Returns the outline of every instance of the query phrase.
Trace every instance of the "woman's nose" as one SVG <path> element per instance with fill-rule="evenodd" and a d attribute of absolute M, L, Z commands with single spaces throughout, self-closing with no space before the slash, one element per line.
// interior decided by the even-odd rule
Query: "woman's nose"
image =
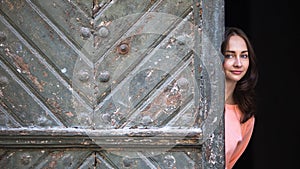
<path fill-rule="evenodd" d="M 239 57 L 238 57 L 235 59 L 234 66 L 239 67 L 243 66 L 242 65 L 242 63 Z"/>

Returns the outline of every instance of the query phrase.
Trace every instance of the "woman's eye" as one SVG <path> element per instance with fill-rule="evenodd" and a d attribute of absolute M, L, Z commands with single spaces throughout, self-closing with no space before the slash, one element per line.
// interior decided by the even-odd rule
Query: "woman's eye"
<path fill-rule="evenodd" d="M 239 57 L 243 58 L 248 58 L 248 55 L 246 54 L 244 54 Z"/>
<path fill-rule="evenodd" d="M 223 57 L 228 58 L 232 58 L 233 56 L 229 54 L 227 54 Z"/>

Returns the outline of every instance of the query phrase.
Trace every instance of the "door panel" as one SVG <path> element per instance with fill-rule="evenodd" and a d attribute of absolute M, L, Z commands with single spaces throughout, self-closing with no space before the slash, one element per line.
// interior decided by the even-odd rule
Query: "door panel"
<path fill-rule="evenodd" d="M 219 168 L 224 166 L 223 98 L 224 82 L 221 66 L 221 56 L 218 49 L 223 34 L 223 1 L 173 0 L 77 0 L 50 1 L 34 0 L 19 0 L 15 1 L 1 1 L 0 6 L 0 156 L 0 166 L 7 168 L 148 168 Z"/>

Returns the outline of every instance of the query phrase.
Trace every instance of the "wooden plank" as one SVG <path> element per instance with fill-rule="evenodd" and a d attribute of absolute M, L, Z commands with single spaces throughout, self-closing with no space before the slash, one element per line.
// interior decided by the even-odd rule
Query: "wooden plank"
<path fill-rule="evenodd" d="M 43 55 L 36 47 L 31 45 L 31 40 L 18 33 L 18 28 L 14 27 L 14 23 L 1 16 L 0 26 L 2 31 L 1 31 L 5 39 L 2 45 L 2 50 L 0 50 L 1 58 L 3 65 L 7 64 L 7 70 L 11 69 L 14 74 L 24 83 L 24 86 L 28 88 L 41 104 L 43 104 L 51 110 L 63 125 L 73 127 L 87 127 L 91 126 L 91 120 L 86 118 L 92 118 L 91 104 L 89 102 L 88 98 L 85 98 L 82 94 L 74 92 L 69 80 L 64 77 L 62 70 L 58 70 Z M 20 97 L 15 97 L 9 101 L 12 102 L 22 102 Z M 74 104 L 80 107 L 79 111 L 75 113 Z M 9 99 L 8 95 L 5 92 L 4 99 Z M 29 110 L 23 110 L 28 112 Z M 79 74 L 77 77 L 80 78 Z"/>
<path fill-rule="evenodd" d="M 42 12 L 42 16 L 44 16 L 51 21 L 51 23 L 59 29 L 62 33 L 65 36 L 76 46 L 80 49 L 84 46 L 87 37 L 83 33 L 83 29 L 86 29 L 89 36 L 92 36 L 93 25 L 92 24 L 92 16 L 93 0 L 86 1 L 88 0 L 80 0 L 82 1 L 74 0 L 69 1 L 55 0 L 48 1 L 40 0 L 31 0 L 32 7 L 36 5 L 37 10 Z"/>
<path fill-rule="evenodd" d="M 88 162 L 87 158 L 91 156 L 91 151 L 85 150 L 62 150 L 48 149 L 44 148 L 42 149 L 12 149 L 6 150 L 0 149 L 0 152 L 5 152 L 4 154 L 5 158 L 0 158 L 0 166 L 9 169 L 16 169 L 20 168 L 24 169 L 35 168 L 76 168 L 80 167 L 83 161 Z M 93 164 L 93 161 L 89 161 L 89 162 Z"/>
<path fill-rule="evenodd" d="M 140 150 L 143 149 L 159 148 L 162 150 L 170 149 L 173 147 L 199 147 L 201 143 L 201 139 L 202 135 L 201 130 L 197 129 L 133 129 L 129 130 L 119 129 L 104 130 L 76 129 L 41 129 L 33 128 L 31 129 L 12 129 L 0 130 L 0 147 L 5 148 L 72 148 L 93 148 L 114 149 L 135 148 Z"/>
<path fill-rule="evenodd" d="M 2 3 L 0 10 L 4 13 L 5 18 L 11 23 L 20 34 L 25 35 L 24 39 L 33 46 L 48 63 L 53 66 L 62 77 L 71 85 L 70 79 L 72 79 L 74 66 L 76 61 L 78 57 L 82 57 L 91 67 L 92 65 L 81 53 L 77 48 L 60 30 L 47 16 L 42 13 L 42 11 L 29 1 L 13 1 L 9 3 Z"/>
<path fill-rule="evenodd" d="M 60 121 L 43 103 L 39 103 L 39 99 L 26 87 L 24 83 L 19 79 L 10 71 L 8 69 L 4 64 L 4 63 L 0 61 L 0 70 L 2 78 L 7 78 L 7 85 L 1 89 L 1 98 L 0 102 L 2 107 L 6 109 L 6 115 L 11 117 L 7 119 L 13 119 L 15 125 L 19 127 L 59 127 L 63 127 L 63 125 Z"/>
<path fill-rule="evenodd" d="M 159 13 L 163 5 L 166 6 L 166 2 L 159 1 L 155 2 L 151 2 L 153 7 L 149 9 L 145 8 L 149 6 L 150 1 L 142 2 L 144 1 L 129 1 L 118 1 L 105 9 L 95 20 L 96 25 L 100 28 L 106 29 L 111 33 L 106 37 L 97 36 L 95 40 L 96 47 L 95 51 L 89 51 L 94 54 L 96 63 L 96 69 L 98 74 L 104 71 L 108 71 L 115 81 L 114 83 L 119 84 L 118 80 L 123 78 L 128 75 L 128 72 L 134 68 L 143 58 L 147 52 L 155 47 L 161 40 L 170 30 L 175 24 L 180 22 L 183 18 L 179 18 L 177 15 L 171 15 L 175 12 L 167 11 L 172 13 L 171 14 Z M 101 101 L 103 96 L 107 95 L 110 89 L 110 83 L 99 83 L 99 89 L 98 96 Z M 191 11 L 191 8 L 188 3 L 183 3 L 182 7 L 177 7 L 175 11 L 183 17 L 189 13 L 186 11 Z M 120 47 L 124 47 L 128 52 L 124 53 L 120 52 Z M 113 70 L 117 70 L 120 65 L 124 67 L 117 72 Z M 177 2 L 168 4 L 172 8 Z M 138 7 L 134 8 L 133 9 L 133 4 Z M 139 9 L 140 5 L 143 8 Z M 134 4 L 139 2 L 140 4 Z M 126 7 L 126 10 L 122 9 Z M 163 22 L 165 24 L 159 24 Z"/>
<path fill-rule="evenodd" d="M 134 152 L 121 152 L 111 151 L 103 153 L 104 157 L 110 159 L 109 162 L 114 168 L 138 168 L 148 169 L 161 168 L 181 168 L 200 169 L 202 168 L 196 159 L 200 159 L 202 154 L 196 149 L 178 149 L 174 148 L 174 149 L 168 151 L 162 152 Z"/>

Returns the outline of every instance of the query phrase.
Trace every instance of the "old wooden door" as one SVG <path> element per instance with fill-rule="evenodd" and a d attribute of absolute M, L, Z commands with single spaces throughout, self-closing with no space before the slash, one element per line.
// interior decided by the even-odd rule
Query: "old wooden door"
<path fill-rule="evenodd" d="M 68 0 L 2 0 L 0 4 L 0 145 L 0 168 L 10 169 L 25 168 L 111 168 L 161 169 L 165 168 L 178 169 L 223 168 L 224 164 L 223 113 L 223 75 L 221 69 L 221 57 L 218 51 L 223 29 L 223 1 L 218 0 Z"/>

